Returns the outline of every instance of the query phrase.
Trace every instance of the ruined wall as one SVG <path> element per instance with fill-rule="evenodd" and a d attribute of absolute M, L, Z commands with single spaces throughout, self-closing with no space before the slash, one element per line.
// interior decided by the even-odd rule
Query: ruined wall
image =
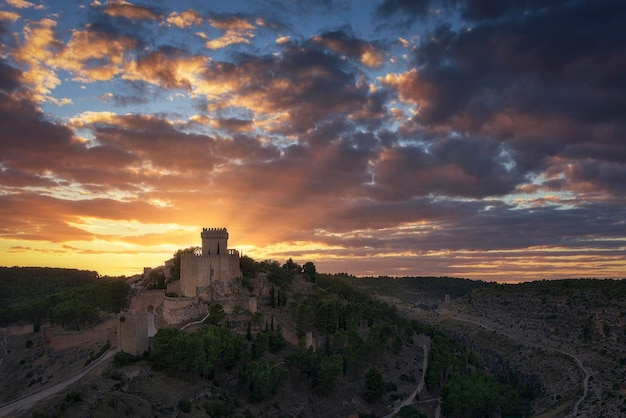
<path fill-rule="evenodd" d="M 208 305 L 196 298 L 178 297 L 178 298 L 166 296 L 164 300 L 163 313 L 163 318 L 167 324 L 178 324 L 201 318 L 208 313 Z"/>
<path fill-rule="evenodd" d="M 165 295 L 165 290 L 161 289 L 157 289 L 155 290 L 145 290 L 136 295 L 131 298 L 129 309 L 130 311 L 139 312 L 153 312 L 161 306 L 163 302 Z"/>

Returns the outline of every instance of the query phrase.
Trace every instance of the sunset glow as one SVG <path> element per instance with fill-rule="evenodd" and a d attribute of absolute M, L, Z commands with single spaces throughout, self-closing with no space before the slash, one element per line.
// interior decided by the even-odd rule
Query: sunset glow
<path fill-rule="evenodd" d="M 199 245 L 202 227 L 227 227 L 230 246 L 255 259 L 314 261 L 319 272 L 398 276 L 450 276 L 509 282 L 541 278 L 586 277 L 626 277 L 626 85 L 624 81 L 626 3 L 609 1 L 502 2 L 490 9 L 481 2 L 449 1 L 326 1 L 322 2 L 176 1 L 0 1 L 0 265 L 68 267 L 95 270 L 104 275 L 131 275 L 164 262 L 178 249 Z"/>

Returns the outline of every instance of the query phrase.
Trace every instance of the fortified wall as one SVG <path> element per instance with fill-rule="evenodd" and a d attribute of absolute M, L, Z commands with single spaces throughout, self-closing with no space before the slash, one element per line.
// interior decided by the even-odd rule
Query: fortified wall
<path fill-rule="evenodd" d="M 117 320 L 117 345 L 118 349 L 127 353 L 135 355 L 142 355 L 149 347 L 149 338 L 153 337 L 156 333 L 156 329 L 154 321 L 154 315 L 149 312 L 143 312 L 139 313 L 133 312 L 125 312 L 120 315 Z"/>
<path fill-rule="evenodd" d="M 207 314 L 209 310 L 209 305 L 198 298 L 176 297 L 171 297 L 165 296 L 163 308 L 163 318 L 166 323 L 171 324 L 178 324 L 199 318 Z"/>
<path fill-rule="evenodd" d="M 240 278 L 241 274 L 239 263 L 239 252 L 235 250 L 229 250 L 227 245 L 228 233 L 226 228 L 203 228 L 201 235 L 202 243 L 202 250 L 201 254 L 186 253 L 181 255 L 180 266 L 180 291 L 184 297 L 199 297 L 210 302 L 220 302 L 231 298 L 236 291 L 236 287 L 233 279 Z"/>

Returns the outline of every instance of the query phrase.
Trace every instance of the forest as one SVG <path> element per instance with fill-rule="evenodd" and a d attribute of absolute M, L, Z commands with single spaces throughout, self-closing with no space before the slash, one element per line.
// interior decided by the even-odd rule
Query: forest
<path fill-rule="evenodd" d="M 101 312 L 118 312 L 127 306 L 130 289 L 129 285 L 121 278 L 100 278 L 97 272 L 84 270 L 32 267 L 0 267 L 0 326 L 6 326 L 12 323 L 34 323 L 37 330 L 39 324 L 48 321 L 58 324 L 69 330 L 78 330 L 98 322 Z"/>

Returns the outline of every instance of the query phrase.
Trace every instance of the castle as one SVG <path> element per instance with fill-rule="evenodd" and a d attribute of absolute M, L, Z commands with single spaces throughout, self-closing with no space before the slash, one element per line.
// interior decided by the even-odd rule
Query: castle
<path fill-rule="evenodd" d="M 198 297 L 210 302 L 221 301 L 231 298 L 235 289 L 233 279 L 242 277 L 239 261 L 239 252 L 235 250 L 229 250 L 227 245 L 228 241 L 228 233 L 226 228 L 203 228 L 201 233 L 202 245 L 201 254 L 183 253 L 180 260 L 180 291 L 184 297 Z"/>
<path fill-rule="evenodd" d="M 121 350 L 137 355 L 148 349 L 149 344 L 148 339 L 156 334 L 155 316 L 162 316 L 163 325 L 181 324 L 204 317 L 209 311 L 209 304 L 219 303 L 227 313 L 231 313 L 236 305 L 245 306 L 252 312 L 256 312 L 256 298 L 248 293 L 242 293 L 239 280 L 242 276 L 238 250 L 228 250 L 228 233 L 226 228 L 203 228 L 201 233 L 202 247 L 197 253 L 185 252 L 180 255 L 180 280 L 168 284 L 167 293 L 162 290 L 146 290 L 132 299 L 129 311 L 120 316 L 117 326 L 117 345 Z"/>

